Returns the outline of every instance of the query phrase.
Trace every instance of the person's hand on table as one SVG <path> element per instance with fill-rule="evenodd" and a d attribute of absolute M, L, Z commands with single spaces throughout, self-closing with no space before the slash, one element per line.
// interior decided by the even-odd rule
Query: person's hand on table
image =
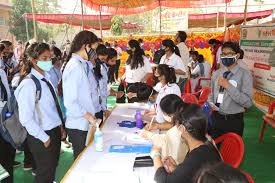
<path fill-rule="evenodd" d="M 143 138 L 148 140 L 152 137 L 152 133 L 144 129 L 141 130 L 141 132 L 140 130 L 138 134 Z"/>
<path fill-rule="evenodd" d="M 174 159 L 170 156 L 169 156 L 165 158 L 164 159 L 164 166 L 167 172 L 170 173 L 171 173 L 176 169 L 177 165 Z"/>
<path fill-rule="evenodd" d="M 106 119 L 111 115 L 111 111 L 107 110 L 104 112 L 104 115 Z"/>
<path fill-rule="evenodd" d="M 159 128 L 159 123 L 153 122 L 154 123 L 149 124 L 151 123 L 147 123 L 147 124 L 144 128 L 144 129 L 149 131 L 154 130 L 158 130 Z"/>
<path fill-rule="evenodd" d="M 118 99 L 119 98 L 122 98 L 124 94 L 124 92 L 122 91 L 118 91 L 116 95 Z"/>

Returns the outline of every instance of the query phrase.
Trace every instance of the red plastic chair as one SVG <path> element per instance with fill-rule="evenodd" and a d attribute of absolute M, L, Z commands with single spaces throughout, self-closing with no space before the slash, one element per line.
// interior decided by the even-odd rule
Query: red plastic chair
<path fill-rule="evenodd" d="M 185 93 L 187 94 L 183 94 L 181 98 L 182 98 L 182 99 L 185 103 L 194 104 L 198 104 L 198 100 L 197 97 L 189 93 Z"/>
<path fill-rule="evenodd" d="M 275 127 L 275 120 L 265 115 L 262 117 L 263 121 L 263 122 L 259 138 L 259 143 L 262 142 L 263 137 L 265 132 L 266 126 L 268 124 L 272 126 L 274 129 Z M 272 115 L 274 111 L 275 105 L 275 101 L 273 101 L 270 105 L 268 111 L 268 113 L 266 113 Z"/>
<path fill-rule="evenodd" d="M 199 91 L 195 93 L 192 94 L 196 96 L 197 96 L 198 100 L 198 104 L 201 106 L 202 106 L 206 103 L 204 102 L 207 102 L 209 94 L 211 93 L 211 89 L 210 87 L 207 87 L 203 88 Z"/>
<path fill-rule="evenodd" d="M 215 143 L 218 144 L 222 143 L 221 144 L 219 150 L 224 161 L 225 162 L 229 164 L 235 168 L 238 168 L 242 160 L 244 152 L 244 144 L 242 138 L 238 135 L 234 133 L 227 133 L 216 139 L 215 138 Z"/>
<path fill-rule="evenodd" d="M 241 173 L 243 173 L 245 175 L 249 183 L 255 183 L 254 179 L 247 173 L 241 170 L 240 169 Z"/>
<path fill-rule="evenodd" d="M 197 92 L 201 90 L 202 89 L 201 82 L 204 81 L 211 81 L 211 78 L 208 78 L 202 77 L 200 78 L 199 78 L 197 86 L 195 88 L 195 92 Z"/>

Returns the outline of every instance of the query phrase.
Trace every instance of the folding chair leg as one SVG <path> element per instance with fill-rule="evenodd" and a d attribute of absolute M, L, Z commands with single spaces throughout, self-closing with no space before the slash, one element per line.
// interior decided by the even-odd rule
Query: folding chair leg
<path fill-rule="evenodd" d="M 264 121 L 263 122 L 260 134 L 259 139 L 259 143 L 261 143 L 264 135 L 267 123 Z"/>

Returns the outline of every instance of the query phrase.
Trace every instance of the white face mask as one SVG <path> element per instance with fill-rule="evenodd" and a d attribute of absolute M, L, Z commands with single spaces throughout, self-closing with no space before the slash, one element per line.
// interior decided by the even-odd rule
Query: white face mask
<path fill-rule="evenodd" d="M 167 115 L 163 115 L 163 116 L 166 122 L 167 121 L 168 122 L 172 122 L 172 117 L 171 117 Z"/>

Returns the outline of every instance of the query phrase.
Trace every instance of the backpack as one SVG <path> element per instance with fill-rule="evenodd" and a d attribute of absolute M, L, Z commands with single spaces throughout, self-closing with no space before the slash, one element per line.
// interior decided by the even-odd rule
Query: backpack
<path fill-rule="evenodd" d="M 1 103 L 0 108 L 1 115 L 0 124 L 0 134 L 5 141 L 11 144 L 14 148 L 19 150 L 23 150 L 23 145 L 25 141 L 27 136 L 27 132 L 25 128 L 22 125 L 19 120 L 18 105 L 14 95 L 12 95 L 9 101 L 6 99 Z M 40 100 L 41 96 L 41 85 L 39 81 L 34 75 L 30 75 L 30 77 L 26 77 L 25 79 L 29 79 L 28 78 L 33 80 L 36 86 L 36 96 L 35 103 L 37 110 L 39 119 L 41 116 L 40 110 L 38 110 L 38 101 Z M 3 84 L 4 83 L 0 82 L 1 90 Z"/>

